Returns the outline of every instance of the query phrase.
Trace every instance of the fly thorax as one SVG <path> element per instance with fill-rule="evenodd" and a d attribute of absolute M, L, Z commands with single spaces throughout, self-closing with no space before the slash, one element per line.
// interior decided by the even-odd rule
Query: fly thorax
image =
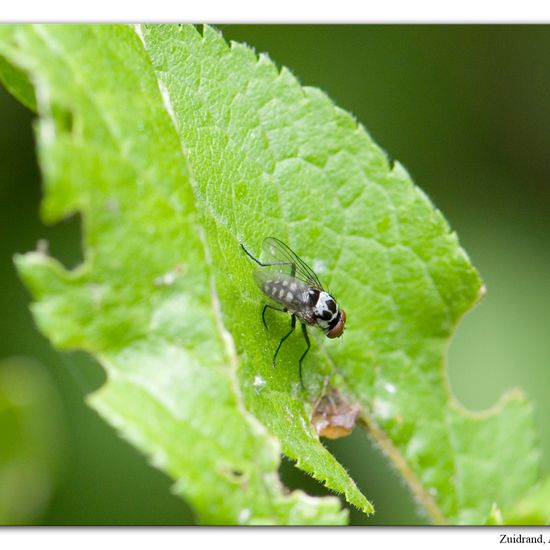
<path fill-rule="evenodd" d="M 324 329 L 329 329 L 336 318 L 338 314 L 338 307 L 333 297 L 325 291 L 320 291 L 316 303 L 314 304 L 313 311 L 318 325 Z"/>

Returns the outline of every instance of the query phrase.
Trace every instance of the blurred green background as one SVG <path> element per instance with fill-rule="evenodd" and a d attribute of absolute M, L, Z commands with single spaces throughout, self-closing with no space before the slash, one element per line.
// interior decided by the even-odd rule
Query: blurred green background
<path fill-rule="evenodd" d="M 219 25 L 226 38 L 247 43 L 291 69 L 304 85 L 317 86 L 364 124 L 378 144 L 408 169 L 414 180 L 443 212 L 483 277 L 489 292 L 481 304 L 463 320 L 450 346 L 448 369 L 453 391 L 465 406 L 477 410 L 492 406 L 504 391 L 520 385 L 534 401 L 543 454 L 543 474 L 550 471 L 550 433 L 545 424 L 550 415 L 550 337 L 550 216 L 550 26 L 359 26 Z M 146 464 L 146 460 L 85 405 L 85 395 L 103 382 L 102 370 L 83 354 L 59 354 L 35 329 L 28 308 L 29 296 L 15 274 L 12 255 L 34 249 L 40 239 L 48 240 L 50 253 L 72 267 L 81 261 L 78 217 L 48 228 L 39 221 L 40 181 L 33 144 L 32 114 L 0 89 L 0 460 L 0 524 L 192 524 L 192 511 L 170 492 L 171 479 Z M 351 437 L 328 444 L 376 507 L 378 515 L 369 519 L 352 510 L 353 524 L 414 524 L 427 522 L 398 477 L 363 432 L 356 430 Z M 302 487 L 311 494 L 327 494 L 324 489 L 283 460 L 281 475 L 289 487 Z"/>

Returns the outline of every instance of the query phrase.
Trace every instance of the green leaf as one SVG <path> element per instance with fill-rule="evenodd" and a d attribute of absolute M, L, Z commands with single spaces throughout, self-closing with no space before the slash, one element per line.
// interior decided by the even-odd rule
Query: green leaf
<path fill-rule="evenodd" d="M 502 525 L 504 522 L 501 511 L 495 503 L 493 503 L 492 507 L 486 522 L 486 525 Z"/>
<path fill-rule="evenodd" d="M 239 44 L 228 45 L 213 29 L 171 25 L 137 27 L 95 26 L 0 28 L 1 54 L 28 73 L 37 87 L 39 152 L 47 189 L 42 214 L 51 222 L 78 210 L 83 216 L 85 263 L 70 273 L 53 259 L 37 253 L 18 258 L 18 268 L 38 301 L 32 306 L 38 324 L 59 348 L 83 348 L 96 355 L 108 372 L 108 382 L 89 402 L 159 466 L 178 480 L 177 490 L 192 503 L 203 523 L 337 523 L 346 519 L 334 499 L 310 499 L 298 492 L 286 496 L 277 476 L 279 448 L 301 468 L 368 514 L 373 509 L 346 472 L 321 443 L 310 421 L 314 405 L 327 383 L 362 405 L 361 422 L 390 458 L 434 522 L 483 523 L 527 493 L 536 478 L 538 460 L 531 407 L 519 392 L 509 394 L 492 410 L 478 415 L 462 410 L 450 394 L 442 360 L 453 327 L 482 294 L 481 281 L 444 219 L 398 164 L 392 165 L 359 124 L 317 89 L 302 87 L 286 69 L 278 70 L 267 57 Z M 305 348 L 299 331 L 285 342 L 275 370 L 271 365 L 274 348 L 288 329 L 288 316 L 270 316 L 268 333 L 261 324 L 262 298 L 251 276 L 255 265 L 241 252 L 240 242 L 258 255 L 262 239 L 271 235 L 283 239 L 314 268 L 348 313 L 346 336 L 331 342 L 311 330 L 312 348 L 304 363 L 305 392 L 300 386 L 296 361 Z"/>
<path fill-rule="evenodd" d="M 86 262 L 74 271 L 66 271 L 56 260 L 38 252 L 18 257 L 18 268 L 37 300 L 32 309 L 39 327 L 61 348 L 82 348 L 95 354 L 107 371 L 109 382 L 89 400 L 122 434 L 148 455 L 152 463 L 177 479 L 175 489 L 193 504 L 202 523 L 342 523 L 347 518 L 336 498 L 312 499 L 298 491 L 288 495 L 278 478 L 279 442 L 244 408 L 237 380 L 238 359 L 229 333 L 223 324 L 207 246 L 195 207 L 187 162 L 165 107 L 148 57 L 132 28 L 94 26 L 24 27 L 11 28 L 9 38 L 17 43 L 17 50 L 10 49 L 11 60 L 29 72 L 39 87 L 39 152 L 46 185 L 43 216 L 52 222 L 77 210 L 82 210 Z"/>
<path fill-rule="evenodd" d="M 527 496 L 521 500 L 510 510 L 505 515 L 505 523 L 511 525 L 550 525 L 550 476 L 539 482 Z"/>
<path fill-rule="evenodd" d="M 31 110 L 36 112 L 36 101 L 34 93 L 34 88 L 28 79 L 26 74 L 8 62 L 5 58 L 0 56 L 0 80 L 9 91 L 23 104 Z"/>
<path fill-rule="evenodd" d="M 537 470 L 532 413 L 523 396 L 511 393 L 495 410 L 480 416 L 462 411 L 449 395 L 441 360 L 454 325 L 482 294 L 481 281 L 443 218 L 415 186 L 400 165 L 390 166 L 385 155 L 351 116 L 335 107 L 325 95 L 313 88 L 303 88 L 286 69 L 279 72 L 267 58 L 237 43 L 228 47 L 217 33 L 206 26 L 203 38 L 192 28 L 150 26 L 142 30 L 144 41 L 163 87 L 193 170 L 195 195 L 201 208 L 215 266 L 239 260 L 237 242 L 246 242 L 256 253 L 264 236 L 275 235 L 289 243 L 313 265 L 323 266 L 322 277 L 337 294 L 348 313 L 349 324 L 343 342 L 320 342 L 308 358 L 306 375 L 311 396 L 319 392 L 325 375 L 336 374 L 334 383 L 359 400 L 367 428 L 405 477 L 435 522 L 483 523 L 494 501 L 507 505 L 530 488 Z M 220 268 L 217 283 L 225 313 L 225 323 L 248 358 L 240 372 L 247 405 L 282 441 L 284 453 L 296 460 L 299 467 L 324 480 L 329 487 L 340 490 L 328 469 L 321 469 L 313 437 L 306 448 L 308 411 L 299 392 L 296 399 L 296 357 L 301 341 L 283 364 L 292 382 L 271 371 L 269 364 L 276 336 L 269 347 L 253 348 L 250 344 L 250 325 L 261 335 L 257 293 L 251 280 Z M 251 383 L 257 375 L 268 382 L 259 395 Z M 303 423 L 289 426 L 290 419 L 302 417 Z M 500 464 L 485 462 L 498 455 Z M 516 475 L 510 483 L 509 472 L 513 466 Z M 509 437 L 519 446 L 510 446 Z"/>
<path fill-rule="evenodd" d="M 22 525 L 37 522 L 47 507 L 53 495 L 61 469 L 63 452 L 65 445 L 65 434 L 61 404 L 55 388 L 46 370 L 43 366 L 25 358 L 11 358 L 0 361 L 0 525 Z"/>

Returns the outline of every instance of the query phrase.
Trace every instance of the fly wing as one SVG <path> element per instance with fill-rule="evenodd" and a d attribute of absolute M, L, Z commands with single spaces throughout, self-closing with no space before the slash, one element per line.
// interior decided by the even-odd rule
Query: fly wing
<path fill-rule="evenodd" d="M 302 312 L 311 308 L 308 299 L 308 291 L 309 289 L 308 284 L 299 279 L 278 271 L 269 269 L 263 269 L 254 272 L 254 278 L 261 291 L 269 298 L 293 312 L 299 311 Z"/>
<path fill-rule="evenodd" d="M 318 278 L 312 269 L 294 252 L 285 244 L 277 238 L 269 237 L 263 240 L 262 246 L 267 256 L 275 262 L 272 268 L 279 266 L 280 271 L 287 273 L 304 282 L 309 286 L 322 290 L 323 288 Z"/>

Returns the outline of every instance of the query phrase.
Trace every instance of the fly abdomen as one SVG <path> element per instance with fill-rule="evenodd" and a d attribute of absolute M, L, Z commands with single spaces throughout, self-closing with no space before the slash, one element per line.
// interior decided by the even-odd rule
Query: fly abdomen
<path fill-rule="evenodd" d="M 300 281 L 293 277 L 272 273 L 270 277 L 265 277 L 265 273 L 260 272 L 257 277 L 263 279 L 259 281 L 261 290 L 264 294 L 273 300 L 284 306 L 291 311 L 300 312 L 305 309 L 310 309 L 311 307 L 309 300 L 308 288 Z"/>
<path fill-rule="evenodd" d="M 283 279 L 285 280 L 268 280 L 263 283 L 262 290 L 266 295 L 278 302 L 286 306 L 290 309 L 293 309 L 301 303 L 303 299 L 303 291 L 296 282 Z"/>

